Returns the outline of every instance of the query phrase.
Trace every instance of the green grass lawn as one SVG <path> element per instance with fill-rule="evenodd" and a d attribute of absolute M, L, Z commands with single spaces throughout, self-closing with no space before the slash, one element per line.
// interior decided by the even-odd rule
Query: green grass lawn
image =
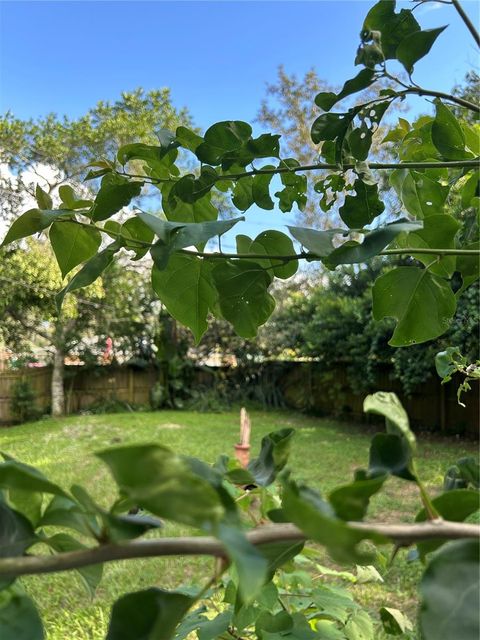
<path fill-rule="evenodd" d="M 118 444 L 156 442 L 166 445 L 178 452 L 213 462 L 220 453 L 232 454 L 238 433 L 238 411 L 215 414 L 202 414 L 190 412 L 167 412 L 77 416 L 28 424 L 0 431 L 0 450 L 40 469 L 50 478 L 68 489 L 73 482 L 84 485 L 101 504 L 108 506 L 116 496 L 115 488 L 106 469 L 94 455 L 95 451 Z M 49 640 L 99 640 L 104 637 L 112 601 L 125 592 L 155 586 L 170 588 L 192 582 L 201 583 L 212 567 L 212 559 L 169 558 L 126 561 L 107 565 L 96 598 L 91 601 L 74 575 L 64 574 L 24 578 L 22 582 L 38 604 L 42 612 Z M 304 480 L 324 493 L 351 479 L 354 468 L 367 466 L 370 435 L 363 427 L 286 412 L 253 412 L 251 414 L 253 428 L 252 443 L 255 452 L 263 435 L 275 429 L 293 427 L 297 430 L 290 464 L 296 478 Z M 400 552 L 391 568 L 382 572 L 386 584 L 355 587 L 358 599 L 374 611 L 380 606 L 394 606 L 415 617 L 415 585 L 421 570 L 417 564 L 406 564 L 405 552 Z M 440 491 L 445 468 L 462 456 L 476 454 L 474 444 L 419 437 L 419 470 L 432 496 Z M 420 503 L 414 486 L 399 480 L 390 480 L 385 490 L 371 502 L 370 518 L 385 521 L 411 521 Z M 170 525 L 163 532 L 168 535 L 179 534 L 181 528 Z"/>

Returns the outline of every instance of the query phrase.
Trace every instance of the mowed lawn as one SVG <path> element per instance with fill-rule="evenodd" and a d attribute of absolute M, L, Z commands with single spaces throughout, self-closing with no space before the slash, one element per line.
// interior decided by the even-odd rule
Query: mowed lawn
<path fill-rule="evenodd" d="M 56 420 L 48 420 L 0 430 L 0 450 L 38 468 L 50 478 L 68 489 L 72 483 L 83 484 L 102 505 L 109 506 L 116 496 L 116 490 L 108 472 L 94 453 L 107 447 L 121 444 L 158 442 L 178 452 L 212 462 L 222 453 L 232 454 L 239 430 L 239 413 L 235 411 L 215 414 L 161 412 L 74 416 Z M 212 569 L 212 559 L 169 558 L 125 561 L 106 565 L 103 580 L 94 599 L 90 599 L 73 573 L 24 578 L 22 582 L 41 609 L 47 632 L 47 640 L 99 640 L 105 637 L 111 603 L 123 593 L 153 586 L 171 588 L 190 583 L 201 584 Z M 287 412 L 252 412 L 252 453 L 257 450 L 262 436 L 273 430 L 288 427 L 296 428 L 290 464 L 295 477 L 305 481 L 325 494 L 334 487 L 351 480 L 354 469 L 367 466 L 370 435 L 364 427 Z M 416 603 L 416 583 L 421 571 L 419 564 L 406 563 L 406 552 L 401 551 L 389 569 L 378 567 L 385 581 L 383 585 L 354 586 L 357 598 L 373 612 L 381 606 L 398 607 L 414 618 Z M 464 455 L 476 455 L 477 449 L 472 443 L 419 437 L 419 471 L 433 496 L 441 490 L 445 468 Z M 394 478 L 388 482 L 386 490 L 372 501 L 369 519 L 382 521 L 411 521 L 420 505 L 415 486 Z M 168 524 L 161 535 L 179 535 L 181 528 Z"/>

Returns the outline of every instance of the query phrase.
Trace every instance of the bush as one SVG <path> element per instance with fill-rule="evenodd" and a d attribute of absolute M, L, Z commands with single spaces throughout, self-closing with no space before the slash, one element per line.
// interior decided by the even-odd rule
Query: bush
<path fill-rule="evenodd" d="M 36 407 L 36 398 L 35 393 L 28 379 L 22 378 L 15 383 L 12 389 L 12 394 L 10 404 L 10 408 L 12 415 L 16 421 L 23 423 L 29 421 L 38 420 L 41 416 L 42 412 Z"/>

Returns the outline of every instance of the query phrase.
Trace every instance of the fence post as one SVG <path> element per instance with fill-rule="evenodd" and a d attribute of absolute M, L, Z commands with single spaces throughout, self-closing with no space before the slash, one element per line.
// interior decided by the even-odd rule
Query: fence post
<path fill-rule="evenodd" d="M 128 385 L 129 403 L 134 405 L 135 401 L 135 396 L 134 379 L 133 370 L 130 366 L 129 369 Z"/>

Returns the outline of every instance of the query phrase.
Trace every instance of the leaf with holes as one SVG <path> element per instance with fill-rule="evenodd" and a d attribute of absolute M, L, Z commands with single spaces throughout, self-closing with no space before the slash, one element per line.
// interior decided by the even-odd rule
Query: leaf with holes
<path fill-rule="evenodd" d="M 371 185 L 366 183 L 359 179 L 356 179 L 354 185 L 355 195 L 346 195 L 344 204 L 339 211 L 342 220 L 351 228 L 360 228 L 371 223 L 375 218 L 383 212 L 385 207 L 383 202 L 378 197 L 378 190 L 375 184 Z"/>

